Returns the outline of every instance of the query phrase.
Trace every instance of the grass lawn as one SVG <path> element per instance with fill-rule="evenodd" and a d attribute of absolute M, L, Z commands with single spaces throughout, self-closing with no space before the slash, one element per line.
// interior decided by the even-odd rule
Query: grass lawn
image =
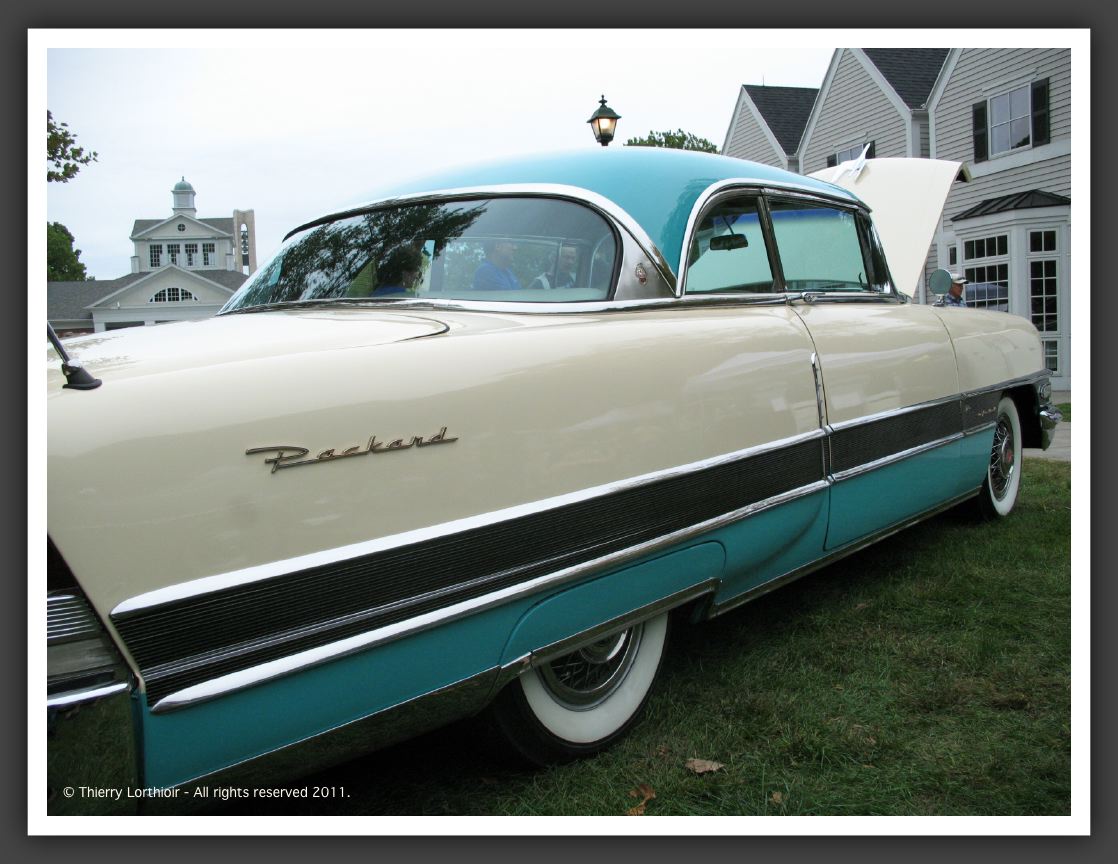
<path fill-rule="evenodd" d="M 1067 403 L 1060 403 L 1056 405 L 1057 409 L 1061 412 L 1064 421 L 1069 422 L 1071 421 L 1071 402 Z"/>
<path fill-rule="evenodd" d="M 1009 520 L 978 524 L 960 510 L 941 515 L 704 625 L 677 627 L 646 715 L 625 740 L 595 759 L 541 771 L 513 767 L 477 746 L 474 726 L 456 725 L 289 785 L 345 786 L 347 799 L 228 804 L 214 813 L 621 815 L 644 799 L 629 794 L 643 784 L 656 794 L 644 805 L 647 815 L 854 814 L 1068 814 L 1070 806 L 1070 464 L 1027 459 L 1019 505 Z M 722 769 L 698 776 L 683 766 L 692 757 L 723 762 Z"/>

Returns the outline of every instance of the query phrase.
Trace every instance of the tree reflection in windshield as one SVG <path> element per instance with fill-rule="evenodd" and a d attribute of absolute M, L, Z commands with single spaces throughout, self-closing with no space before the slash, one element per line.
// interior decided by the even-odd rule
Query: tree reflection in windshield
<path fill-rule="evenodd" d="M 617 243 L 614 232 L 598 213 L 569 201 L 540 198 L 499 198 L 386 207 L 310 227 L 295 237 L 230 299 L 223 312 L 287 302 L 422 297 L 545 302 L 604 299 L 609 295 Z M 506 252 L 495 264 L 487 257 L 497 248 Z M 561 261 L 569 271 L 573 262 L 577 272 L 560 272 Z M 479 279 L 479 273 L 498 278 Z"/>

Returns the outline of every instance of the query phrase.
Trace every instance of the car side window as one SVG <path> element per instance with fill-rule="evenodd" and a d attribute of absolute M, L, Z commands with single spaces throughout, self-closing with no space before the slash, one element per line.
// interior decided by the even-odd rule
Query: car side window
<path fill-rule="evenodd" d="M 772 226 L 787 291 L 850 291 L 869 290 L 870 284 L 858 231 L 856 214 L 852 211 L 813 202 L 769 201 Z"/>
<path fill-rule="evenodd" d="M 758 201 L 754 198 L 739 198 L 721 204 L 705 216 L 698 225 L 689 251 L 686 290 L 686 294 L 743 293 L 765 293 L 774 291 L 773 277 L 761 222 Z"/>

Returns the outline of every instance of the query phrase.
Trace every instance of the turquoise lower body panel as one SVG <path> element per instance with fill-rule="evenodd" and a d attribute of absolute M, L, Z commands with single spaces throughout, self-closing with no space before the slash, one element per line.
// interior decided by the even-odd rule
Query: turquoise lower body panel
<path fill-rule="evenodd" d="M 833 550 L 930 509 L 962 493 L 960 466 L 964 439 L 954 441 L 883 467 L 836 482 L 831 489 L 830 517 L 825 549 Z"/>
<path fill-rule="evenodd" d="M 720 542 L 726 550 L 727 565 L 722 584 L 715 599 L 719 604 L 821 557 L 827 528 L 829 491 L 825 489 L 712 532 L 710 537 Z"/>
<path fill-rule="evenodd" d="M 574 586 L 563 586 L 549 594 L 528 596 L 401 639 L 208 701 L 165 713 L 154 714 L 143 704 L 144 783 L 151 786 L 169 786 L 183 783 L 330 730 L 487 671 L 509 660 L 707 580 L 721 577 L 725 553 L 720 545 L 695 539 L 684 549 L 662 552 Z"/>
<path fill-rule="evenodd" d="M 958 494 L 977 488 L 984 482 L 990 462 L 994 433 L 994 428 L 982 432 L 966 436 L 960 443 L 960 462 Z"/>
<path fill-rule="evenodd" d="M 706 580 L 717 579 L 723 574 L 726 553 L 719 543 L 705 542 L 649 561 L 568 589 L 537 604 L 522 618 L 511 635 L 502 656 L 502 663 L 507 664 L 529 653 L 655 602 Z"/>

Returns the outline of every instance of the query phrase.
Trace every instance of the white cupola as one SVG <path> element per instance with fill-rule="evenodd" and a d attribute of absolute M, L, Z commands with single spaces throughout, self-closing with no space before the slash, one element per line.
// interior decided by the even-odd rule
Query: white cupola
<path fill-rule="evenodd" d="M 189 182 L 185 181 L 184 175 L 181 181 L 175 184 L 172 190 L 173 198 L 173 212 L 176 214 L 196 217 L 196 210 L 194 201 L 195 195 L 195 190 Z"/>

